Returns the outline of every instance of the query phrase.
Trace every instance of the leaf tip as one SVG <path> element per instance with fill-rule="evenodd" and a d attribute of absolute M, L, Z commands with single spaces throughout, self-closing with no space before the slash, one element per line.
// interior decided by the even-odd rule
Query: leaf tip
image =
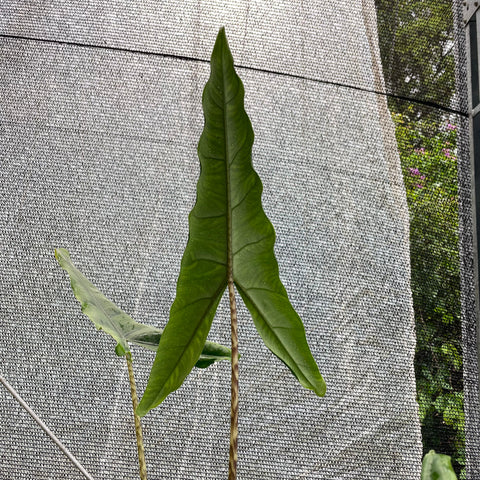
<path fill-rule="evenodd" d="M 65 257 L 69 258 L 69 253 L 66 249 L 62 248 L 56 248 L 54 252 L 55 258 L 59 263 L 61 259 L 61 257 Z"/>
<path fill-rule="evenodd" d="M 316 389 L 315 390 L 316 395 L 320 397 L 324 397 L 326 393 L 326 389 L 327 391 L 325 380 L 324 382 L 322 378 L 322 381 L 318 388 Z"/>
<path fill-rule="evenodd" d="M 217 35 L 216 41 L 215 43 L 217 46 L 226 44 L 227 46 L 228 44 L 228 43 L 225 30 L 225 26 L 222 26 L 219 30 L 218 34 Z"/>
<path fill-rule="evenodd" d="M 149 410 L 145 410 L 141 404 L 141 401 L 140 403 L 135 411 L 136 415 L 138 415 L 140 417 L 144 417 L 148 411 Z"/>
<path fill-rule="evenodd" d="M 141 400 L 135 412 L 139 417 L 144 417 L 149 411 L 153 409 L 161 403 L 161 402 L 152 405 L 152 404 L 149 400 L 145 398 L 145 394 L 144 396 Z"/>

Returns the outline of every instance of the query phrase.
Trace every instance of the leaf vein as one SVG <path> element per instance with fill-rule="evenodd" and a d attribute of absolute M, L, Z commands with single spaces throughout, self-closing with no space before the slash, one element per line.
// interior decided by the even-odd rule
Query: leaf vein
<path fill-rule="evenodd" d="M 233 156 L 231 161 L 228 163 L 231 165 L 235 162 L 238 155 L 243 152 L 243 151 L 245 147 L 249 150 L 248 134 L 246 134 L 245 137 L 239 146 L 237 150 Z"/>
<path fill-rule="evenodd" d="M 184 305 L 174 312 L 176 313 L 176 314 L 195 304 L 205 300 L 211 300 L 212 297 L 210 296 L 206 296 L 208 297 L 202 297 L 188 303 Z"/>
<path fill-rule="evenodd" d="M 211 215 L 201 216 L 197 214 L 192 212 L 192 216 L 193 216 L 198 219 L 212 219 L 224 217 L 227 215 L 224 213 L 216 215 Z"/>
<path fill-rule="evenodd" d="M 247 243 L 241 247 L 233 253 L 233 256 L 237 255 L 238 253 L 247 247 L 253 245 L 257 244 L 270 237 L 270 235 L 266 235 L 257 240 L 250 242 Z"/>
<path fill-rule="evenodd" d="M 232 207 L 231 208 L 232 211 L 242 204 L 256 185 L 257 183 L 256 179 L 255 181 L 247 190 L 245 194 L 240 200 L 237 204 Z"/>
<path fill-rule="evenodd" d="M 258 291 L 265 291 L 270 293 L 274 293 L 279 295 L 278 292 L 275 291 L 271 289 L 264 287 L 250 287 L 248 288 L 243 288 L 245 292 L 246 291 L 253 291 L 251 290 Z"/>
<path fill-rule="evenodd" d="M 212 259 L 208 258 L 197 258 L 194 260 L 199 261 L 205 261 L 217 264 L 223 266 L 227 266 L 227 263 Z M 208 298 L 210 298 L 209 296 Z"/>

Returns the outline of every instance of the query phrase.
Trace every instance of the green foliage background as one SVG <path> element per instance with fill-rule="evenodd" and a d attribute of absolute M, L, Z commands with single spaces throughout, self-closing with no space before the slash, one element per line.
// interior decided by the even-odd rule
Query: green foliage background
<path fill-rule="evenodd" d="M 410 215 L 411 280 L 417 335 L 417 343 L 415 365 L 417 384 L 417 392 L 425 453 L 432 449 L 452 456 L 453 466 L 460 478 L 464 478 L 465 450 L 465 430 L 463 403 L 462 359 L 460 304 L 460 274 L 458 240 L 458 192 L 456 151 L 457 127 L 446 121 L 442 124 L 425 121 L 411 121 L 408 115 L 395 113 L 392 116 L 396 126 L 396 132 Z"/>
<path fill-rule="evenodd" d="M 377 11 L 377 19 L 384 77 L 387 89 L 396 95 L 432 102 L 447 107 L 455 89 L 454 32 L 452 10 L 452 0 L 375 0 Z M 395 98 L 389 98 L 389 106 L 397 113 L 409 113 L 412 119 L 435 118 L 440 121 L 442 112 L 421 104 L 416 104 L 412 110 L 408 102 Z"/>
<path fill-rule="evenodd" d="M 449 107 L 455 91 L 454 37 L 452 0 L 375 0 L 377 9 L 377 21 L 382 62 L 387 92 L 391 94 L 388 101 L 395 127 L 410 216 L 411 279 L 417 338 L 415 366 L 417 386 L 417 393 L 425 454 L 432 449 L 451 456 L 454 469 L 460 479 L 465 479 L 465 426 L 463 404 L 463 384 L 460 306 L 460 271 L 458 237 L 458 189 L 456 152 L 457 144 L 457 131 L 454 118 L 448 118 L 442 108 L 434 108 L 414 101 L 425 101 Z M 413 99 L 408 102 L 397 96 Z"/>

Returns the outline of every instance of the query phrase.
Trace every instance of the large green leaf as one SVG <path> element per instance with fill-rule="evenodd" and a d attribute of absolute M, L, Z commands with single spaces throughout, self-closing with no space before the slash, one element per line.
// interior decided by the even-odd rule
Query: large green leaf
<path fill-rule="evenodd" d="M 179 388 L 197 360 L 207 336 L 220 299 L 227 285 L 228 272 L 231 267 L 235 284 L 251 314 L 257 329 L 268 348 L 288 366 L 304 387 L 314 390 L 317 395 L 325 395 L 325 385 L 309 349 L 301 320 L 292 307 L 279 277 L 277 264 L 273 250 L 275 238 L 274 229 L 264 213 L 261 203 L 262 184 L 252 165 L 251 155 L 254 135 L 249 119 L 244 109 L 244 88 L 234 69 L 232 57 L 223 27 L 218 34 L 211 58 L 211 74 L 203 92 L 204 128 L 198 147 L 201 171 L 197 186 L 197 199 L 189 218 L 189 239 L 182 259 L 175 300 L 171 308 L 169 321 L 162 336 L 146 390 L 138 409 L 138 414 L 143 415 L 163 401 L 169 393 Z"/>
<path fill-rule="evenodd" d="M 421 480 L 457 480 L 457 478 L 452 467 L 449 455 L 437 454 L 434 450 L 430 450 L 430 452 L 426 454 L 423 460 L 421 474 Z"/>
<path fill-rule="evenodd" d="M 82 312 L 87 315 L 97 328 L 106 332 L 118 343 L 115 350 L 118 355 L 124 355 L 130 351 L 129 344 L 135 344 L 156 352 L 163 330 L 136 322 L 100 292 L 74 265 L 66 249 L 59 248 L 55 250 L 55 257 L 60 265 L 69 275 L 73 292 L 75 296 L 81 305 Z M 207 341 L 196 364 L 197 367 L 204 368 L 216 361 L 225 360 L 230 360 L 230 349 L 221 345 Z"/>

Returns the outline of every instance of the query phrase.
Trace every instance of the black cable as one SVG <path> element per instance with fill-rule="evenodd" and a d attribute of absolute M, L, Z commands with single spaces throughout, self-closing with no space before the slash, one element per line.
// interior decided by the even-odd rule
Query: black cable
<path fill-rule="evenodd" d="M 366 88 L 343 83 L 325 80 L 320 80 L 316 78 L 254 67 L 235 64 L 237 68 L 264 73 L 277 75 L 285 77 L 304 80 L 322 84 L 336 86 L 397 99 L 411 102 L 439 109 L 452 114 L 468 117 L 467 113 L 454 109 L 440 105 L 434 102 L 416 99 L 401 95 L 373 90 Z M 7 34 L 0 34 L 0 38 L 14 39 L 18 40 L 33 41 L 50 44 L 72 46 L 82 48 L 98 49 L 103 50 L 145 55 L 167 58 L 199 63 L 209 63 L 209 60 L 200 58 L 179 55 L 145 51 L 123 47 L 114 47 L 105 45 L 91 44 L 70 41 L 49 39 Z"/>
<path fill-rule="evenodd" d="M 91 44 L 62 40 L 58 40 L 32 37 L 6 34 L 0 34 L 0 38 L 14 39 L 19 40 L 34 41 L 49 44 L 72 46 L 77 47 L 121 52 L 133 54 L 140 54 L 149 56 L 153 56 L 165 58 L 179 59 L 185 61 L 205 63 L 210 63 L 209 60 L 192 57 L 170 54 L 165 54 L 156 52 L 152 52 L 135 49 L 132 49 L 124 47 L 114 47 L 105 45 Z"/>

